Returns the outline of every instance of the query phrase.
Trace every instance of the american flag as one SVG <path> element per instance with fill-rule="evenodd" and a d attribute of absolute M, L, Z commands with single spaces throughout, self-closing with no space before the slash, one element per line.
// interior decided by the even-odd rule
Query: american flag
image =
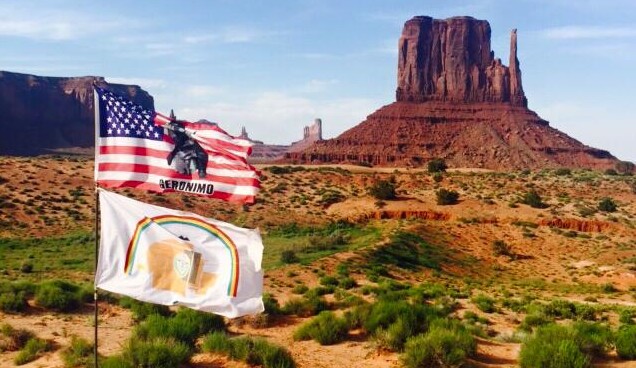
<path fill-rule="evenodd" d="M 95 177 L 98 185 L 104 187 L 130 187 L 159 192 L 177 191 L 193 193 L 234 202 L 254 203 L 260 185 L 259 172 L 245 161 L 251 152 L 251 145 L 249 141 L 232 137 L 214 123 L 178 121 L 145 108 L 123 97 L 95 86 L 96 106 L 96 144 Z M 180 137 L 175 137 L 174 131 L 180 133 Z"/>

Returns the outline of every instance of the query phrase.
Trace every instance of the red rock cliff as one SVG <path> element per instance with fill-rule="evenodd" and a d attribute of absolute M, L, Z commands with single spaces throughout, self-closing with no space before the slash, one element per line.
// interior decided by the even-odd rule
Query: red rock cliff
<path fill-rule="evenodd" d="M 423 102 L 427 101 L 484 102 L 509 103 L 518 106 L 526 106 L 527 102 L 521 84 L 521 75 L 517 58 L 516 29 L 512 31 L 510 51 L 510 67 L 503 65 L 500 59 L 494 57 L 490 44 L 491 30 L 488 22 L 470 17 L 455 17 L 444 20 L 437 20 L 430 17 L 418 16 L 406 22 L 399 41 L 397 101 Z"/>
<path fill-rule="evenodd" d="M 4 133 L 0 135 L 0 154 L 19 155 L 32 155 L 73 148 L 91 148 L 94 144 L 93 82 L 119 93 L 148 108 L 153 108 L 154 104 L 152 96 L 138 86 L 107 83 L 104 78 L 90 76 L 73 78 L 45 77 L 0 71 L 0 127 Z"/>

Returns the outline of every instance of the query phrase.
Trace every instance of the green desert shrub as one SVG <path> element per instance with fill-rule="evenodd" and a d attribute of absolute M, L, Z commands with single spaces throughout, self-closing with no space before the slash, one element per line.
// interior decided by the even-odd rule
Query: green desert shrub
<path fill-rule="evenodd" d="M 170 368 L 178 367 L 189 361 L 192 354 L 191 348 L 186 344 L 171 338 L 161 337 L 147 340 L 142 339 L 130 338 L 121 355 L 124 364 L 131 367 L 137 367 Z"/>
<path fill-rule="evenodd" d="M 601 211 L 606 212 L 614 212 L 616 211 L 618 207 L 614 200 L 611 198 L 606 197 L 601 200 L 598 205 L 598 209 Z"/>
<path fill-rule="evenodd" d="M 296 315 L 302 317 L 314 316 L 322 311 L 329 309 L 329 305 L 325 299 L 319 296 L 308 296 L 309 292 L 302 298 L 293 298 L 289 300 L 282 308 L 282 313 L 290 315 Z"/>
<path fill-rule="evenodd" d="M 65 367 L 69 368 L 78 367 L 84 367 L 88 365 L 92 361 L 93 355 L 93 344 L 82 338 L 76 336 L 72 336 L 70 346 L 62 351 L 61 354 Z"/>
<path fill-rule="evenodd" d="M 401 351 L 407 339 L 418 334 L 426 331 L 432 321 L 446 316 L 446 311 L 434 307 L 426 304 L 412 304 L 402 299 L 403 300 L 382 300 L 372 305 L 363 305 L 355 309 L 349 314 L 345 316 L 351 327 L 363 327 L 366 331 L 374 336 L 379 344 L 385 348 L 397 351 Z"/>
<path fill-rule="evenodd" d="M 10 325 L 5 323 L 0 326 L 0 353 L 6 351 L 16 351 L 22 349 L 30 339 L 34 337 L 34 335 L 31 331 L 24 329 L 17 329 Z"/>
<path fill-rule="evenodd" d="M 26 294 L 24 291 L 15 292 L 11 291 L 0 293 L 0 310 L 6 313 L 17 313 L 25 311 L 28 307 L 28 304 Z"/>
<path fill-rule="evenodd" d="M 35 303 L 40 306 L 49 309 L 62 312 L 67 312 L 74 311 L 80 308 L 83 302 L 87 302 L 91 299 L 92 295 L 86 290 L 77 285 L 61 280 L 55 280 L 51 281 L 45 282 L 38 286 L 35 295 Z"/>
<path fill-rule="evenodd" d="M 136 327 L 135 332 L 135 337 L 145 340 L 152 340 L 160 338 L 171 338 L 188 346 L 194 346 L 196 339 L 201 335 L 212 331 L 225 329 L 224 321 L 220 316 L 208 313 L 200 312 L 186 308 L 181 308 L 175 316 L 171 318 L 158 315 L 152 315 L 146 318 L 144 322 Z"/>
<path fill-rule="evenodd" d="M 369 194 L 379 200 L 391 200 L 397 198 L 396 186 L 394 182 L 389 180 L 378 180 L 373 186 L 369 188 Z"/>
<path fill-rule="evenodd" d="M 206 352 L 212 352 L 226 355 L 234 360 L 244 361 L 249 364 L 261 366 L 264 368 L 291 368 L 295 367 L 295 363 L 290 353 L 286 349 L 270 343 L 263 339 L 255 339 L 250 337 L 230 338 L 223 332 L 216 331 L 206 336 L 202 345 L 202 350 Z"/>
<path fill-rule="evenodd" d="M 604 355 L 610 348 L 613 343 L 614 337 L 612 331 L 607 325 L 599 323 L 581 322 L 577 322 L 572 325 L 575 336 L 575 340 L 580 349 L 586 354 L 591 357 L 596 357 Z"/>
<path fill-rule="evenodd" d="M 326 286 L 338 286 L 339 281 L 338 280 L 336 277 L 332 276 L 323 276 L 325 277 L 321 277 L 319 281 L 321 285 Z"/>
<path fill-rule="evenodd" d="M 281 262 L 288 264 L 295 263 L 299 261 L 299 259 L 296 254 L 295 251 L 291 250 L 285 250 L 281 252 Z"/>
<path fill-rule="evenodd" d="M 521 201 L 523 203 L 530 206 L 530 207 L 542 209 L 548 207 L 548 205 L 544 203 L 540 195 L 534 190 L 532 190 L 525 193 Z"/>
<path fill-rule="evenodd" d="M 405 367 L 410 368 L 431 367 L 429 368 L 461 367 L 467 365 L 467 359 L 475 355 L 477 344 L 474 338 L 466 328 L 456 321 L 443 320 L 438 322 L 433 323 L 428 333 L 416 336 L 408 340 L 405 345 L 404 352 L 401 356 L 401 360 Z"/>
<path fill-rule="evenodd" d="M 386 328 L 378 329 L 375 334 L 375 338 L 379 346 L 385 349 L 396 351 L 402 351 L 405 343 L 407 339 L 417 334 L 420 330 L 413 319 L 406 317 L 398 317 L 398 319 Z"/>
<path fill-rule="evenodd" d="M 185 323 L 189 325 L 193 325 L 198 327 L 198 334 L 200 335 L 205 334 L 211 331 L 223 331 L 226 329 L 225 322 L 222 316 L 210 313 L 195 310 L 183 307 L 178 310 L 173 320 L 177 322 Z"/>
<path fill-rule="evenodd" d="M 450 205 L 458 203 L 459 195 L 458 191 L 443 189 L 445 188 L 442 188 L 437 191 L 436 192 L 437 204 L 440 205 Z"/>
<path fill-rule="evenodd" d="M 210 352 L 222 354 L 229 355 L 232 348 L 232 343 L 230 339 L 227 334 L 223 331 L 215 331 L 205 336 L 202 345 L 202 350 L 205 352 Z"/>
<path fill-rule="evenodd" d="M 541 311 L 534 311 L 531 313 L 527 314 L 522 322 L 519 327 L 520 330 L 530 332 L 536 327 L 547 325 L 555 321 L 554 319 L 547 316 Z"/>
<path fill-rule="evenodd" d="M 47 341 L 35 337 L 31 337 L 27 342 L 23 348 L 19 351 L 17 355 L 14 359 L 14 363 L 17 365 L 22 365 L 37 359 L 41 354 L 45 352 L 50 350 L 51 346 Z"/>
<path fill-rule="evenodd" d="M 525 368 L 561 368 L 565 367 L 572 368 L 582 368 L 591 367 L 590 360 L 585 354 L 584 355 L 573 340 L 560 340 L 552 342 L 539 341 L 535 338 L 523 344 L 520 356 L 520 367 Z"/>
<path fill-rule="evenodd" d="M 555 170 L 555 175 L 560 176 L 567 176 L 571 175 L 571 169 L 567 168 L 560 168 Z"/>
<path fill-rule="evenodd" d="M 346 290 L 351 289 L 357 286 L 357 282 L 351 277 L 344 277 L 339 280 L 338 281 L 338 286 Z"/>
<path fill-rule="evenodd" d="M 625 325 L 620 327 L 616 333 L 615 342 L 616 347 L 616 351 L 619 357 L 623 359 L 627 359 L 632 360 L 636 359 L 636 325 Z"/>
<path fill-rule="evenodd" d="M 32 273 L 34 268 L 32 263 L 28 261 L 26 261 L 22 263 L 20 267 L 20 271 L 23 273 Z"/>
<path fill-rule="evenodd" d="M 346 320 L 343 318 L 337 317 L 333 312 L 323 311 L 316 317 L 302 325 L 295 331 L 293 336 L 295 340 L 307 340 L 311 339 L 315 340 L 322 345 L 331 345 L 342 341 L 347 337 L 348 331 L 348 326 Z"/>
<path fill-rule="evenodd" d="M 106 358 L 102 360 L 101 361 L 99 365 L 102 368 L 137 368 L 134 366 L 128 361 L 123 357 L 119 355 L 116 356 L 111 356 Z"/>
<path fill-rule="evenodd" d="M 304 294 L 309 290 L 308 286 L 307 286 L 303 284 L 298 284 L 297 286 L 296 284 L 292 290 L 292 293 L 297 294 Z"/>
<path fill-rule="evenodd" d="M 534 333 L 522 346 L 520 354 L 520 367 L 555 367 L 590 367 L 592 358 L 603 355 L 612 344 L 612 334 L 610 328 L 599 323 L 579 322 L 568 326 L 552 324 L 540 327 Z"/>
<path fill-rule="evenodd" d="M 400 268 L 407 269 L 416 269 L 420 267 L 424 267 L 434 269 L 440 269 L 439 259 L 439 251 L 428 244 L 423 238 L 416 234 L 402 231 L 392 235 L 389 242 L 376 247 L 368 253 L 369 259 L 368 266 L 372 274 L 384 275 L 388 274 L 386 270 L 388 265 L 394 265 Z"/>
<path fill-rule="evenodd" d="M 487 313 L 492 313 L 496 311 L 496 300 L 483 294 L 479 294 L 471 299 L 471 300 L 480 311 Z"/>
<path fill-rule="evenodd" d="M 430 161 L 429 161 L 427 165 L 427 169 L 429 173 L 436 173 L 445 172 L 448 167 L 444 160 L 440 158 L 435 158 Z"/>
<path fill-rule="evenodd" d="M 501 240 L 494 240 L 491 245 L 493 250 L 493 253 L 497 256 L 505 256 L 512 257 L 514 254 L 510 245 L 508 245 L 505 241 Z"/>
<path fill-rule="evenodd" d="M 157 314 L 163 316 L 170 316 L 172 313 L 168 307 L 163 305 L 154 304 L 136 300 L 132 298 L 128 297 L 124 297 L 119 300 L 119 305 L 123 307 L 131 310 L 133 317 L 136 321 L 141 321 L 145 320 L 148 316 Z"/>
<path fill-rule="evenodd" d="M 624 309 L 619 312 L 619 321 L 621 324 L 632 325 L 634 324 L 634 318 L 636 315 L 636 310 L 628 309 Z"/>
<path fill-rule="evenodd" d="M 265 311 L 263 311 L 269 315 L 275 316 L 283 313 L 279 304 L 278 300 L 268 293 L 263 293 L 262 297 Z"/>

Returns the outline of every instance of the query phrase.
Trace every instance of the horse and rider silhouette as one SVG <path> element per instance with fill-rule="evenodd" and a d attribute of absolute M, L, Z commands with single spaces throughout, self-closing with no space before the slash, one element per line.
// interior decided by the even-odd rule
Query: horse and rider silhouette
<path fill-rule="evenodd" d="M 171 109 L 170 122 L 165 125 L 168 134 L 174 142 L 174 147 L 167 157 L 167 163 L 172 166 L 173 161 L 175 170 L 181 174 L 192 175 L 193 171 L 196 171 L 201 179 L 205 178 L 207 174 L 206 172 L 208 160 L 208 155 L 200 145 L 185 128 L 184 122 L 176 119 L 173 111 Z"/>

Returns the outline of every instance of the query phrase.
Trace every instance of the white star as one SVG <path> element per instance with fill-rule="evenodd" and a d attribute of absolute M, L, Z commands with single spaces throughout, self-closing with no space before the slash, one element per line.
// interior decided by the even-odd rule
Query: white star
<path fill-rule="evenodd" d="M 126 135 L 129 135 L 130 131 L 129 129 L 125 129 L 124 131 Z"/>
<path fill-rule="evenodd" d="M 112 128 L 116 128 L 117 126 L 118 125 L 114 122 L 113 124 L 112 122 Z"/>
<path fill-rule="evenodd" d="M 136 133 L 137 135 L 141 135 L 142 133 L 142 131 L 141 130 L 137 130 Z"/>
<path fill-rule="evenodd" d="M 107 119 L 107 120 L 109 123 L 112 122 L 112 118 L 110 115 Z"/>
<path fill-rule="evenodd" d="M 156 132 L 154 132 L 154 136 L 155 138 L 159 138 L 159 134 Z"/>
<path fill-rule="evenodd" d="M 130 121 L 130 119 L 129 118 L 125 118 L 124 121 L 125 123 L 129 123 Z M 130 117 L 130 114 L 127 115 Z"/>
<path fill-rule="evenodd" d="M 145 134 L 148 138 L 150 135 L 148 131 L 146 131 Z"/>
<path fill-rule="evenodd" d="M 124 128 L 126 126 L 122 123 L 120 123 L 120 128 Z"/>
<path fill-rule="evenodd" d="M 108 129 L 107 132 L 109 135 L 112 134 L 112 129 Z"/>
<path fill-rule="evenodd" d="M 119 134 L 121 133 L 121 130 L 119 129 L 116 130 L 118 135 Z"/>
<path fill-rule="evenodd" d="M 107 97 L 104 95 L 102 95 L 101 99 L 103 100 L 107 100 Z"/>
<path fill-rule="evenodd" d="M 121 119 L 123 117 L 123 115 L 121 112 L 117 114 Z"/>
<path fill-rule="evenodd" d="M 116 101 L 115 104 L 116 106 L 120 106 L 120 102 L 118 101 Z"/>
<path fill-rule="evenodd" d="M 132 114 L 130 113 L 128 113 L 127 116 L 128 118 L 132 118 Z"/>

